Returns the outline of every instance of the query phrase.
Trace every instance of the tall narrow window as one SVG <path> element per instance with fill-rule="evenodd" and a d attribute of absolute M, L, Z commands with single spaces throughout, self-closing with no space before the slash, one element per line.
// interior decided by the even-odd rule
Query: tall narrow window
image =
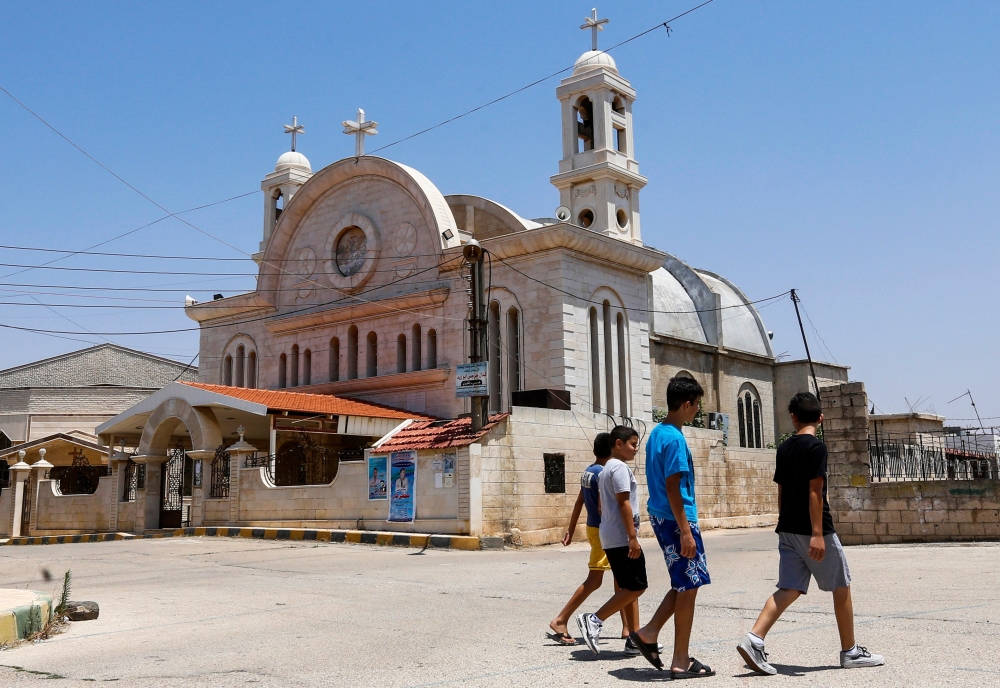
<path fill-rule="evenodd" d="M 290 373 L 290 387 L 297 387 L 299 384 L 299 348 L 297 344 L 293 345 L 291 350 Z"/>
<path fill-rule="evenodd" d="M 244 387 L 245 375 L 245 349 L 243 345 L 239 345 L 237 348 L 236 355 L 234 362 L 234 371 L 235 385 L 238 387 Z"/>
<path fill-rule="evenodd" d="M 329 351 L 329 382 L 337 382 L 340 378 L 340 345 L 339 338 L 334 337 L 330 340 Z"/>
<path fill-rule="evenodd" d="M 246 380 L 248 389 L 256 389 L 257 385 L 257 356 L 255 351 L 251 350 L 248 355 L 247 360 Z"/>
<path fill-rule="evenodd" d="M 412 359 L 411 366 L 411 370 L 416 371 L 421 370 L 422 359 L 421 344 L 421 328 L 419 324 L 414 324 L 412 328 L 411 341 L 411 353 Z"/>
<path fill-rule="evenodd" d="M 372 330 L 367 336 L 366 357 L 366 377 L 377 377 L 378 371 L 377 334 Z"/>
<path fill-rule="evenodd" d="M 737 413 L 739 430 L 740 444 L 741 447 L 747 447 L 746 423 L 745 425 L 746 417 L 742 396 L 737 398 Z"/>
<path fill-rule="evenodd" d="M 407 343 L 405 334 L 400 334 L 397 338 L 397 373 L 406 373 L 406 353 Z"/>
<path fill-rule="evenodd" d="M 278 389 L 284 389 L 287 385 L 287 358 L 286 354 L 282 353 L 279 358 L 278 381 Z"/>
<path fill-rule="evenodd" d="M 434 329 L 430 329 L 427 334 L 427 369 L 433 369 L 437 367 L 437 341 L 436 332 Z"/>
<path fill-rule="evenodd" d="M 311 384 L 311 349 L 306 349 L 303 354 L 302 384 L 307 386 Z"/>
<path fill-rule="evenodd" d="M 762 427 L 761 421 L 760 406 L 758 402 L 754 399 L 753 404 L 754 438 L 756 448 L 763 448 L 761 433 Z"/>
<path fill-rule="evenodd" d="M 589 98 L 584 97 L 580 99 L 575 107 L 576 111 L 577 130 L 578 138 L 578 147 L 577 152 L 582 152 L 594 149 L 593 105 Z"/>
<path fill-rule="evenodd" d="M 348 331 L 348 349 L 347 376 L 350 381 L 358 378 L 358 360 L 359 356 L 358 349 L 358 328 L 352 324 Z"/>
<path fill-rule="evenodd" d="M 763 431 L 760 400 L 756 388 L 749 382 L 743 384 L 740 388 L 737 400 L 737 407 L 740 432 L 740 446 L 750 448 L 763 448 Z"/>
<path fill-rule="evenodd" d="M 232 386 L 233 376 L 233 360 L 232 356 L 227 354 L 224 359 L 223 368 L 223 385 L 228 386 Z"/>
<path fill-rule="evenodd" d="M 507 362 L 508 388 L 511 393 L 521 390 L 521 368 L 520 361 L 521 355 L 520 346 L 519 314 L 516 308 L 511 307 L 507 313 Z"/>
<path fill-rule="evenodd" d="M 618 371 L 619 385 L 619 393 L 621 412 L 623 416 L 629 416 L 629 407 L 627 357 L 627 339 L 625 329 L 624 314 L 618 313 L 616 318 L 617 336 Z"/>
<path fill-rule="evenodd" d="M 614 386 L 615 371 L 613 349 L 613 340 L 611 317 L 611 306 L 609 301 L 605 300 L 603 304 L 604 365 L 605 375 L 605 391 L 607 402 L 607 413 L 611 415 L 615 415 Z"/>
<path fill-rule="evenodd" d="M 498 302 L 492 301 L 489 305 L 487 321 L 487 331 L 488 345 L 487 349 L 488 367 L 489 411 L 493 413 L 500 413 L 501 391 L 501 347 L 500 324 L 500 307 Z"/>
<path fill-rule="evenodd" d="M 600 344 L 598 318 L 596 307 L 591 307 L 589 314 L 590 344 L 591 372 L 591 379 L 592 409 L 594 413 L 600 413 L 601 409 L 600 357 Z"/>

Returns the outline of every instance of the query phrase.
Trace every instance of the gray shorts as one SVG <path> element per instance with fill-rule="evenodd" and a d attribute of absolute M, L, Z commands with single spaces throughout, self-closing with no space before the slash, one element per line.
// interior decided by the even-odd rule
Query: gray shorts
<path fill-rule="evenodd" d="M 830 592 L 840 587 L 849 586 L 851 581 L 849 569 L 841 542 L 835 533 L 824 536 L 826 548 L 823 561 L 816 561 L 808 556 L 810 536 L 799 534 L 779 532 L 779 574 L 776 588 L 802 591 L 803 595 L 808 592 L 810 576 L 814 576 L 820 591 Z"/>

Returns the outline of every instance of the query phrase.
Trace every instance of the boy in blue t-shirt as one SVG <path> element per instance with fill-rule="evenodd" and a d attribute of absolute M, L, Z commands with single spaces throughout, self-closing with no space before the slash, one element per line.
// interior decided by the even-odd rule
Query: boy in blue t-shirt
<path fill-rule="evenodd" d="M 674 616 L 675 625 L 674 648 L 670 669 L 673 678 L 695 678 L 715 675 L 713 670 L 689 655 L 689 645 L 698 588 L 710 582 L 698 520 L 692 456 L 681 429 L 683 425 L 692 421 L 699 411 L 699 402 L 705 391 L 696 381 L 687 377 L 675 377 L 668 383 L 667 396 L 668 413 L 664 421 L 651 431 L 646 448 L 646 472 L 649 496 L 647 508 L 654 533 L 662 550 L 671 580 L 671 587 L 648 624 L 629 636 L 647 660 L 659 669 L 663 668 L 657 645 L 657 636 L 669 617 Z"/>
<path fill-rule="evenodd" d="M 576 645 L 576 640 L 568 631 L 567 622 L 577 608 L 595 591 L 602 586 L 604 572 L 611 569 L 601 544 L 599 530 L 601 522 L 600 499 L 598 485 L 598 478 L 605 464 L 611 456 L 611 441 L 609 432 L 602 432 L 595 437 L 593 449 L 596 462 L 587 467 L 581 476 L 581 489 L 573 509 L 568 529 L 562 541 L 564 546 L 568 546 L 572 541 L 582 509 L 586 508 L 586 526 L 587 538 L 590 545 L 589 572 L 587 579 L 577 589 L 557 617 L 550 622 L 549 626 L 551 630 L 549 637 L 563 645 Z M 629 630 L 624 610 L 622 614 L 623 628 L 623 637 L 627 638 Z M 638 654 L 638 650 L 632 648 L 630 643 L 626 640 L 625 654 Z M 635 618 L 638 619 L 638 604 L 635 603 Z"/>

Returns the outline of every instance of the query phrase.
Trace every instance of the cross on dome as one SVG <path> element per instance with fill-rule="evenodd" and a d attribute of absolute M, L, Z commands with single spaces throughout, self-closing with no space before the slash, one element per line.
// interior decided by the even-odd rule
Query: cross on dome
<path fill-rule="evenodd" d="M 342 122 L 344 127 L 343 134 L 356 136 L 355 157 L 360 157 L 364 155 L 364 140 L 366 135 L 375 135 L 378 133 L 375 128 L 379 124 L 374 121 L 366 121 L 364 110 L 359 107 L 356 117 L 356 121 L 347 120 Z"/>
<path fill-rule="evenodd" d="M 585 23 L 578 28 L 585 30 L 589 29 L 592 33 L 592 51 L 598 51 L 598 32 L 604 30 L 602 25 L 610 22 L 607 18 L 598 19 L 597 11 L 594 7 L 590 16 L 585 18 Z"/>
<path fill-rule="evenodd" d="M 296 151 L 296 134 L 305 134 L 304 126 L 297 123 L 297 117 L 293 116 L 293 121 L 292 125 L 283 125 L 285 133 L 291 134 L 291 151 Z"/>

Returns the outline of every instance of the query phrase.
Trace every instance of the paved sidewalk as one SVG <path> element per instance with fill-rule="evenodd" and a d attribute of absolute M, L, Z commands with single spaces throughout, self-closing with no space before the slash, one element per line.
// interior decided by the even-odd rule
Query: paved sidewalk
<path fill-rule="evenodd" d="M 57 576 L 72 567 L 75 598 L 100 602 L 100 619 L 72 624 L 67 632 L 48 641 L 0 652 L 0 685 L 24 686 L 61 675 L 60 687 L 112 680 L 119 686 L 571 686 L 610 686 L 666 679 L 641 660 L 623 658 L 614 640 L 597 659 L 585 647 L 563 648 L 544 638 L 547 623 L 586 574 L 587 545 L 483 552 L 192 537 L 136 541 L 4 548 L 0 560 L 0 579 L 6 587 L 37 588 L 43 566 Z M 815 591 L 795 603 L 767 640 L 780 675 L 768 678 L 750 675 L 733 649 L 773 588 L 777 566 L 776 536 L 767 530 L 707 532 L 705 538 L 713 584 L 700 593 L 693 654 L 720 672 L 708 685 L 983 686 L 1000 683 L 1000 544 L 849 547 L 860 642 L 889 657 L 887 667 L 848 671 L 837 667 L 837 638 L 830 595 Z M 666 588 L 666 572 L 653 540 L 644 540 L 652 587 L 640 606 L 646 619 Z M 593 609 L 611 593 L 610 580 L 585 608 Z M 669 626 L 661 640 L 670 644 Z M 619 629 L 609 622 L 610 637 Z"/>

